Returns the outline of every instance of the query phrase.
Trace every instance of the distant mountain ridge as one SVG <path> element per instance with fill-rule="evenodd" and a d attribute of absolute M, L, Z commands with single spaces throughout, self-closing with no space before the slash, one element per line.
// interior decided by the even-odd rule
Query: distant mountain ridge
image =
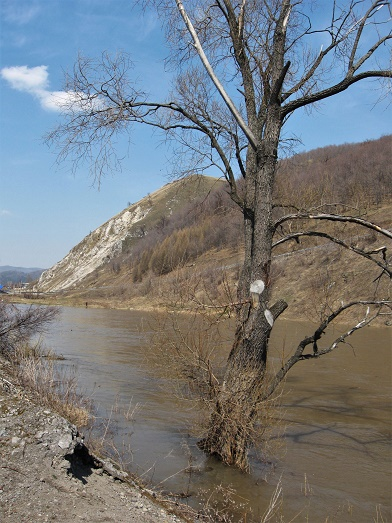
<path fill-rule="evenodd" d="M 0 273 L 11 271 L 16 272 L 20 272 L 28 274 L 34 272 L 39 271 L 43 271 L 46 269 L 36 267 L 30 268 L 22 267 L 18 267 L 6 265 L 7 266 L 0 266 Z"/>
<path fill-rule="evenodd" d="M 31 281 L 37 280 L 45 269 L 39 268 L 32 268 L 16 267 L 7 265 L 5 266 L 0 266 L 0 284 L 2 285 L 33 282 Z"/>

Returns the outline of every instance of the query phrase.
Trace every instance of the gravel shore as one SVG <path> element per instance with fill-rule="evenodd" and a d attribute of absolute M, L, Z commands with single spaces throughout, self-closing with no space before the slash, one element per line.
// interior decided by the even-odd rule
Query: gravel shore
<path fill-rule="evenodd" d="M 83 522 L 98 523 L 110 522 L 123 523 L 133 522 L 142 523 L 178 523 L 190 520 L 174 514 L 163 504 L 157 501 L 152 493 L 141 489 L 108 462 L 104 462 L 90 455 L 77 428 L 59 415 L 40 405 L 29 392 L 20 387 L 9 371 L 9 362 L 0 358 L 0 521 L 7 523 L 36 523 L 53 521 L 67 523 Z"/>

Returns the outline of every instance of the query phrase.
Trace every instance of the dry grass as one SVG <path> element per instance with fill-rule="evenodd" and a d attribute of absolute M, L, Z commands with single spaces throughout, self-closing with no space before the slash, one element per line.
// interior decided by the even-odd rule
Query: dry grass
<path fill-rule="evenodd" d="M 125 438 L 121 440 L 118 437 L 118 428 L 120 421 L 126 421 L 131 426 L 134 421 L 137 414 L 142 406 L 138 403 L 134 404 L 132 398 L 127 405 L 121 405 L 117 396 L 115 404 L 113 404 L 105 417 L 94 416 L 94 423 L 90 426 L 90 430 L 86 435 L 86 442 L 91 452 L 103 459 L 108 459 L 121 471 L 125 471 L 129 474 L 129 467 L 133 460 L 133 453 L 130 441 L 132 435 L 132 431 L 128 430 Z"/>
<path fill-rule="evenodd" d="M 12 365 L 12 370 L 22 386 L 32 392 L 36 401 L 56 412 L 80 428 L 88 425 L 92 417 L 92 410 L 91 401 L 80 393 L 78 389 L 76 372 L 74 368 L 62 368 L 57 361 L 64 358 L 56 356 L 53 352 L 43 349 L 40 342 L 33 345 L 29 344 L 18 345 L 8 358 Z"/>

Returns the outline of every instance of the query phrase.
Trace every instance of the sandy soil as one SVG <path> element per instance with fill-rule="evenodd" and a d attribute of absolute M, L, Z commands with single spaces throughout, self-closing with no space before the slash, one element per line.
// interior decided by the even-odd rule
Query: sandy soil
<path fill-rule="evenodd" d="M 6 523 L 36 523 L 53 521 L 67 523 L 83 522 L 98 523 L 110 522 L 167 523 L 190 521 L 179 515 L 172 514 L 171 510 L 155 499 L 151 492 L 142 490 L 109 463 L 100 461 L 90 455 L 77 429 L 63 418 L 37 403 L 29 392 L 21 388 L 9 372 L 8 363 L 0 358 L 0 521 Z"/>

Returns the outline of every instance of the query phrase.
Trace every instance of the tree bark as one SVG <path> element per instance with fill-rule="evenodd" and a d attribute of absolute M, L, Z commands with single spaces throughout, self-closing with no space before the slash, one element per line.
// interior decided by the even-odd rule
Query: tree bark
<path fill-rule="evenodd" d="M 271 321 L 266 316 L 261 301 L 256 309 L 248 306 L 248 320 L 243 324 L 238 326 L 234 345 L 229 357 L 228 363 L 221 390 L 218 396 L 215 409 L 211 417 L 206 438 L 202 439 L 198 444 L 200 448 L 209 454 L 217 457 L 226 464 L 235 466 L 244 471 L 249 471 L 248 451 L 255 439 L 255 430 L 254 426 L 264 393 L 263 380 L 265 371 L 269 337 L 272 329 Z M 270 309 L 271 315 L 274 320 L 284 311 L 288 305 L 281 299 Z M 258 437 L 261 429 L 258 428 Z"/>
<path fill-rule="evenodd" d="M 235 466 L 245 471 L 249 470 L 248 451 L 255 438 L 255 425 L 264 390 L 263 380 L 266 368 L 269 337 L 275 320 L 288 306 L 282 299 L 268 309 L 273 236 L 272 217 L 273 200 L 272 195 L 277 158 L 277 147 L 280 131 L 280 120 L 276 111 L 274 120 L 265 129 L 269 131 L 268 140 L 264 138 L 263 145 L 256 152 L 248 150 L 245 207 L 244 211 L 245 233 L 245 261 L 238 288 L 238 301 L 243 304 L 237 314 L 237 323 L 234 343 L 228 359 L 226 371 L 215 409 L 211 416 L 206 437 L 199 442 L 199 447 L 209 454 L 216 456 L 226 464 Z M 250 284 L 261 279 L 265 286 L 255 305 L 250 303 Z"/>

